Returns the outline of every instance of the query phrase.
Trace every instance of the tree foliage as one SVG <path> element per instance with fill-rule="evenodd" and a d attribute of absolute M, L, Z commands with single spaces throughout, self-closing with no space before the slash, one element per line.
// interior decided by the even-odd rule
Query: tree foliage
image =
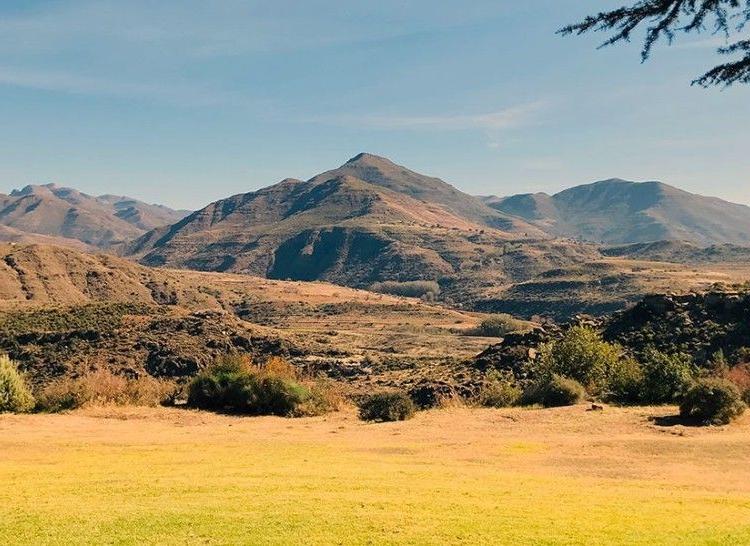
<path fill-rule="evenodd" d="M 578 23 L 567 26 L 559 31 L 562 35 L 581 35 L 590 31 L 612 33 L 601 47 L 630 41 L 634 32 L 640 27 L 646 26 L 646 33 L 641 60 L 647 60 L 654 46 L 662 39 L 671 44 L 678 33 L 690 34 L 706 31 L 726 37 L 727 45 L 717 50 L 722 55 L 740 54 L 741 58 L 716 66 L 692 82 L 705 87 L 716 85 L 728 86 L 737 83 L 750 84 L 750 39 L 742 36 L 750 20 L 750 0 L 639 0 L 633 5 L 591 15 Z"/>

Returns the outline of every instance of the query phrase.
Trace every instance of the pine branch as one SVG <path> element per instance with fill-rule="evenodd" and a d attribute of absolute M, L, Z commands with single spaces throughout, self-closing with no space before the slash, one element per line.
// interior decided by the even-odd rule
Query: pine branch
<path fill-rule="evenodd" d="M 742 32 L 750 21 L 750 0 L 640 0 L 632 6 L 628 6 L 586 17 L 583 21 L 560 29 L 558 33 L 564 35 L 580 35 L 590 32 L 612 32 L 611 36 L 599 46 L 600 48 L 631 40 L 633 32 L 646 24 L 644 44 L 641 53 L 643 63 L 648 59 L 653 48 L 661 39 L 665 39 L 671 46 L 677 33 L 698 33 L 708 29 L 714 34 L 721 33 L 729 40 L 733 32 Z M 745 52 L 743 59 L 717 66 L 692 83 L 705 87 L 715 85 L 730 85 L 734 83 L 750 83 L 750 48 L 746 39 L 718 51 L 723 54 Z"/>

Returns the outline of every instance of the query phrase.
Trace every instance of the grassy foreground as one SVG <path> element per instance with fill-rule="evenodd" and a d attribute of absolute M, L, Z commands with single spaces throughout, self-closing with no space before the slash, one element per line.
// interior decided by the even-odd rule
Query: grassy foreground
<path fill-rule="evenodd" d="M 424 413 L 407 423 L 375 425 L 359 423 L 353 413 L 297 421 L 272 418 L 243 419 L 181 410 L 103 409 L 64 415 L 0 416 L 0 544 L 112 543 L 117 544 L 331 544 L 411 543 L 596 544 L 750 544 L 750 418 L 719 430 L 656 426 L 648 417 L 669 414 L 670 409 L 610 409 L 596 413 L 577 407 L 554 410 L 449 410 Z"/>

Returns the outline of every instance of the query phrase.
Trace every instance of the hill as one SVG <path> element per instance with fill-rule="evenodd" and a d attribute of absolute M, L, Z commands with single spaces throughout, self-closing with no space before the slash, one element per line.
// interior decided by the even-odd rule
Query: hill
<path fill-rule="evenodd" d="M 417 300 L 367 292 L 318 282 L 287 282 L 242 275 L 148 268 L 111 255 L 82 253 L 73 249 L 40 245 L 0 245 L 0 349 L 23 362 L 33 381 L 41 383 L 55 376 L 75 374 L 88 366 L 104 366 L 127 373 L 148 373 L 173 377 L 191 374 L 220 354 L 236 350 L 263 358 L 279 353 L 305 369 L 323 372 L 334 378 L 346 378 L 354 389 L 375 383 L 406 386 L 441 377 L 451 382 L 458 369 L 455 363 L 477 353 L 491 340 L 462 334 L 479 323 L 481 315 L 443 308 Z"/>
<path fill-rule="evenodd" d="M 612 244 L 639 243 L 667 240 L 688 242 L 700 245 L 707 245 L 727 243 L 750 244 L 750 207 L 686 192 L 659 182 L 633 182 L 617 179 L 612 179 L 571 188 L 551 196 L 543 193 L 517 195 L 503 198 L 493 197 L 483 198 L 484 203 L 497 210 L 525 220 L 552 235 Z"/>
<path fill-rule="evenodd" d="M 131 198 L 108 195 L 97 197 L 91 196 L 73 189 L 49 184 L 45 185 L 31 185 L 7 195 L 0 194 L 0 225 L 22 233 L 79 241 L 86 245 L 103 248 L 135 238 L 156 227 L 173 223 L 185 216 L 186 211 L 177 211 L 158 205 L 150 205 Z M 14 240 L 12 233 L 4 230 L 0 235 L 4 241 Z M 34 240 L 31 236 L 25 240 Z"/>

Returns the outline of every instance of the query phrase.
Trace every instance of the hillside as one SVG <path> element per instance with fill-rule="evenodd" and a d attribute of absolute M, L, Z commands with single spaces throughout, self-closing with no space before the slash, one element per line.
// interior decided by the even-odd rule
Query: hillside
<path fill-rule="evenodd" d="M 332 377 L 346 377 L 355 389 L 375 382 L 405 386 L 431 378 L 452 379 L 457 362 L 481 351 L 491 340 L 462 334 L 477 325 L 482 316 L 427 304 L 418 300 L 394 297 L 315 282 L 286 282 L 250 276 L 148 268 L 117 257 L 42 245 L 0 245 L 0 350 L 24 362 L 34 381 L 44 381 L 57 375 L 74 373 L 86 366 L 101 365 L 129 372 L 173 376 L 194 372 L 217 355 L 236 349 L 263 358 L 280 353 L 305 369 L 321 371 Z"/>
<path fill-rule="evenodd" d="M 602 248 L 602 254 L 609 256 L 626 257 L 635 259 L 658 260 L 669 262 L 691 264 L 713 264 L 718 265 L 736 263 L 750 263 L 750 247 L 730 244 L 724 244 L 707 246 L 701 246 L 681 241 L 660 241 L 649 243 L 640 243 Z"/>
<path fill-rule="evenodd" d="M 612 179 L 571 188 L 551 196 L 543 193 L 517 195 L 503 198 L 493 197 L 482 198 L 485 204 L 497 210 L 525 220 L 553 235 L 609 244 L 640 243 L 667 240 L 688 242 L 700 245 L 707 245 L 727 243 L 750 244 L 750 207 L 686 192 L 659 182 L 631 182 L 618 179 Z"/>
<path fill-rule="evenodd" d="M 0 194 L 0 225 L 18 232 L 79 241 L 85 245 L 103 248 L 135 238 L 156 227 L 173 223 L 185 216 L 186 211 L 175 211 L 163 206 L 147 204 L 131 198 L 107 195 L 98 197 L 91 196 L 70 188 L 50 184 L 39 186 L 31 185 L 7 195 Z M 15 238 L 11 232 L 1 231 L 0 240 L 11 241 Z"/>

